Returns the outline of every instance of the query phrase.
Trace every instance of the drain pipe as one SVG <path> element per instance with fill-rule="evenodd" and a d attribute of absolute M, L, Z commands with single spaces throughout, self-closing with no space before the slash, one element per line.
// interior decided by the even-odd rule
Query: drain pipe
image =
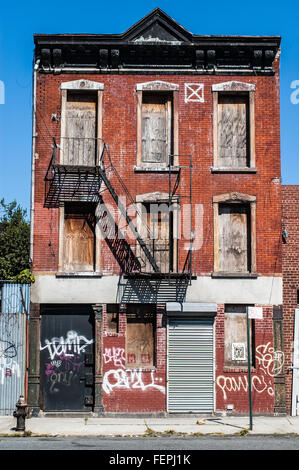
<path fill-rule="evenodd" d="M 31 185 L 31 201 L 30 224 L 30 255 L 29 253 L 31 267 L 33 260 L 33 238 L 34 216 L 34 204 L 35 182 L 35 159 L 36 137 L 36 104 L 37 72 L 39 67 L 40 59 L 38 59 L 34 65 L 33 74 L 33 92 L 32 125 L 32 154 Z"/>

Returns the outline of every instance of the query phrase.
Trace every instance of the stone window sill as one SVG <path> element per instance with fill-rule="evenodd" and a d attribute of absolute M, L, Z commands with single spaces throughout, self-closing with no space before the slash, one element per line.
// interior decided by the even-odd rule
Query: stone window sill
<path fill-rule="evenodd" d="M 257 173 L 257 168 L 255 167 L 242 167 L 238 168 L 220 167 L 211 167 L 211 173 Z"/>
<path fill-rule="evenodd" d="M 243 278 L 247 279 L 246 278 L 254 279 L 258 277 L 258 274 L 256 273 L 240 273 L 218 272 L 214 272 L 210 274 L 212 278 Z"/>
<path fill-rule="evenodd" d="M 169 167 L 165 166 L 166 167 L 158 166 L 154 167 L 140 166 L 134 166 L 134 172 L 137 173 L 169 173 Z M 171 166 L 170 168 L 170 172 L 172 173 L 176 173 L 179 172 L 179 167 L 175 166 Z"/>
<path fill-rule="evenodd" d="M 223 368 L 223 372 L 226 373 L 248 373 L 248 367 L 242 366 L 224 366 Z M 254 372 L 256 372 L 256 368 L 252 367 L 251 366 L 251 371 Z"/>

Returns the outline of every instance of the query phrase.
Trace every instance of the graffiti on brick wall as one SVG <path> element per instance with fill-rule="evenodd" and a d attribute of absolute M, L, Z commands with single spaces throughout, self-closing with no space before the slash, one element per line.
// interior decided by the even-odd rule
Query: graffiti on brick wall
<path fill-rule="evenodd" d="M 279 350 L 275 351 L 270 342 L 266 344 L 260 345 L 256 348 L 256 355 L 257 367 L 259 371 L 259 374 L 253 374 L 251 378 L 252 390 L 260 394 L 266 393 L 270 396 L 274 396 L 273 381 L 273 377 L 274 377 L 282 373 L 284 364 L 284 353 Z M 227 400 L 227 392 L 248 392 L 248 379 L 247 375 L 237 376 L 219 375 L 216 382 L 221 391 L 222 391 L 224 400 Z"/>
<path fill-rule="evenodd" d="M 161 385 L 162 379 L 155 377 L 155 374 L 153 370 L 145 373 L 142 369 L 126 369 L 125 362 L 125 352 L 124 348 L 114 348 L 106 348 L 103 354 L 103 358 L 104 364 L 110 364 L 116 367 L 107 371 L 104 375 L 103 380 L 103 389 L 105 393 L 109 395 L 114 390 L 126 389 L 129 390 L 139 389 L 143 391 L 156 390 L 165 394 L 165 387 Z M 149 376 L 151 380 L 148 380 Z"/>

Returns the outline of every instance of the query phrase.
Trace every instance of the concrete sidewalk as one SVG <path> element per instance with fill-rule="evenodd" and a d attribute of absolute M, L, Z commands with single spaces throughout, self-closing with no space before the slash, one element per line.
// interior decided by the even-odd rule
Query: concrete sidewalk
<path fill-rule="evenodd" d="M 299 417 L 265 417 L 261 416 L 253 417 L 253 430 L 248 432 L 249 424 L 249 417 L 210 417 L 178 416 L 142 418 L 118 417 L 50 417 L 42 416 L 42 417 L 26 419 L 26 433 L 35 436 L 41 435 L 58 436 L 147 436 L 180 434 L 197 436 L 213 434 L 218 435 L 263 434 L 268 435 L 281 434 L 299 434 Z M 16 418 L 9 416 L 0 416 L 0 436 L 6 436 L 23 435 L 23 433 L 15 433 Z"/>

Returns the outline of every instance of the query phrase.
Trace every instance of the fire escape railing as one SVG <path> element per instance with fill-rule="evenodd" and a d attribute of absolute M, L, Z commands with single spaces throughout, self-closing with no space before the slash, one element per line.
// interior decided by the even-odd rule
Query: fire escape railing
<path fill-rule="evenodd" d="M 116 257 L 123 272 L 129 273 L 168 274 L 172 271 L 171 264 L 173 245 L 169 240 L 155 240 L 150 228 L 144 220 L 136 203 L 114 165 L 110 154 L 108 145 L 101 139 L 77 138 L 60 138 L 60 145 L 53 137 L 53 150 L 51 160 L 45 176 L 45 199 L 44 206 L 50 208 L 63 206 L 67 202 L 86 202 L 106 205 L 102 195 L 108 190 L 119 212 L 123 217 L 134 236 L 136 244 L 126 241 L 126 233 L 121 235 L 111 213 L 108 217 L 102 217 L 103 210 L 98 218 L 102 233 L 107 238 L 107 229 L 103 230 L 104 224 L 111 224 L 108 232 L 114 233 L 114 237 L 106 240 L 111 250 L 117 251 Z M 135 210 L 139 220 L 138 227 L 133 221 L 129 214 L 126 206 L 123 202 L 123 196 Z M 192 254 L 189 251 L 182 274 L 184 275 L 192 269 Z M 171 204 L 174 193 L 179 185 L 180 177 L 179 172 L 172 193 L 169 182 L 169 204 Z M 118 194 L 115 185 L 117 185 L 122 194 L 122 198 Z M 113 232 L 111 228 L 117 228 Z M 101 223 L 105 218 L 105 222 Z"/>

